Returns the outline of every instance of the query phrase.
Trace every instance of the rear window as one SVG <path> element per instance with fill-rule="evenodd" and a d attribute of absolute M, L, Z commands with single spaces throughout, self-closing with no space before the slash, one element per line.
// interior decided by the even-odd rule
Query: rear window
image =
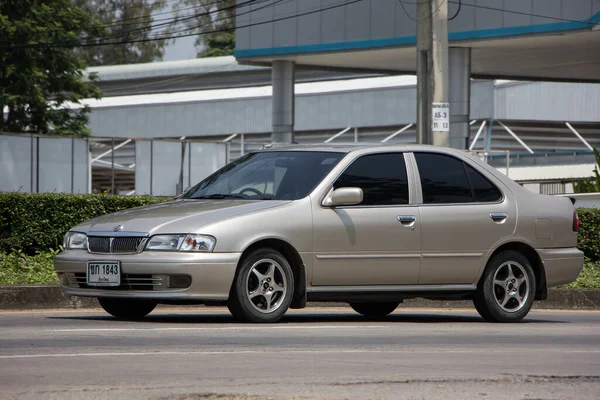
<path fill-rule="evenodd" d="M 495 202 L 502 200 L 502 192 L 488 179 L 478 171 L 461 160 L 449 155 L 434 153 L 414 153 L 419 171 L 424 204 L 452 204 L 480 202 Z"/>

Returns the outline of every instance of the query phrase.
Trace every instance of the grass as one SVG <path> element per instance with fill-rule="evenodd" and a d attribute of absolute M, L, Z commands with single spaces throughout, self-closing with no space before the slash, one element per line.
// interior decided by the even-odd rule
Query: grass
<path fill-rule="evenodd" d="M 583 270 L 578 277 L 577 280 L 567 285 L 562 286 L 559 288 L 574 289 L 600 289 L 600 261 L 591 261 L 586 259 Z"/>
<path fill-rule="evenodd" d="M 0 285 L 49 285 L 58 284 L 58 280 L 54 271 L 53 262 L 55 256 L 61 250 L 52 250 L 47 252 L 39 252 L 33 256 L 29 256 L 20 251 L 14 251 L 10 253 L 4 253 L 0 252 Z M 593 261 L 586 259 L 583 269 L 575 282 L 559 287 L 569 289 L 600 289 L 600 261 Z"/>
<path fill-rule="evenodd" d="M 53 262 L 55 256 L 60 251 L 39 252 L 35 255 L 29 256 L 20 251 L 14 251 L 10 253 L 6 253 L 0 252 L 0 285 L 41 285 L 58 284 L 58 280 L 54 271 Z"/>

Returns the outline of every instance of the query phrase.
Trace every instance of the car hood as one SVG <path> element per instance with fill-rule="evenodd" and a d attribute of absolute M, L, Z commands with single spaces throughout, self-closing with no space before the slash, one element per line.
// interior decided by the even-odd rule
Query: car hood
<path fill-rule="evenodd" d="M 120 230 L 124 232 L 138 232 L 151 234 L 162 233 L 185 233 L 196 232 L 200 228 L 205 225 L 245 214 L 280 206 L 290 201 L 259 201 L 237 200 L 185 200 L 175 200 L 131 209 L 101 216 L 85 222 L 73 228 L 72 230 L 92 234 L 96 232 L 114 232 L 117 226 L 121 225 Z"/>

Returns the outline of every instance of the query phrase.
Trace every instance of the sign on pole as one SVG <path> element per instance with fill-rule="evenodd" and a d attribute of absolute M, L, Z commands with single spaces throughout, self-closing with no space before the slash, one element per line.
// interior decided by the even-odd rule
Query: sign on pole
<path fill-rule="evenodd" d="M 449 132 L 450 128 L 450 122 L 449 103 L 435 102 L 432 105 L 432 131 L 445 132 Z"/>

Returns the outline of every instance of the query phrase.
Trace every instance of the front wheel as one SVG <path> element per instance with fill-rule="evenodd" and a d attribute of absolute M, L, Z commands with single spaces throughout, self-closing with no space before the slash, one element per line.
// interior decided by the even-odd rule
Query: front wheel
<path fill-rule="evenodd" d="M 108 313 L 119 319 L 133 320 L 137 320 L 141 319 L 150 313 L 156 307 L 157 303 L 148 300 L 128 299 L 108 298 L 100 297 L 98 300 L 102 308 Z"/>
<path fill-rule="evenodd" d="M 535 275 L 528 259 L 521 253 L 514 251 L 503 251 L 492 258 L 489 262 L 479 283 L 473 302 L 480 315 L 486 320 L 492 322 L 517 322 L 523 319 L 528 313 L 533 305 L 536 289 L 536 282 Z"/>
<path fill-rule="evenodd" d="M 367 317 L 373 318 L 386 316 L 394 311 L 398 306 L 400 302 L 366 302 L 364 303 L 350 303 L 351 308 L 352 308 L 357 312 Z"/>
<path fill-rule="evenodd" d="M 266 323 L 278 321 L 285 313 L 289 307 L 292 300 L 294 285 L 294 278 L 292 269 L 286 258 L 276 250 L 264 248 L 256 250 L 245 257 L 236 275 L 228 303 L 228 308 L 235 317 L 249 321 Z"/>

